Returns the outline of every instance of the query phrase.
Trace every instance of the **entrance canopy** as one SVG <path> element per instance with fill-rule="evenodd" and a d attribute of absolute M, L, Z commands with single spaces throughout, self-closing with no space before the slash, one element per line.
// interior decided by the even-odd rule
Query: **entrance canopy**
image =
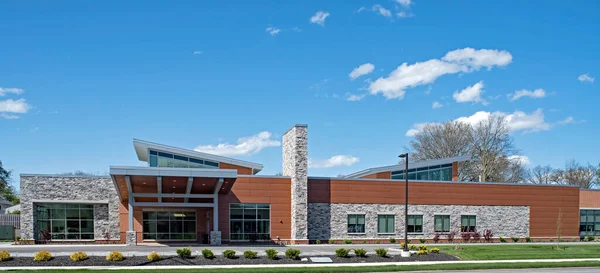
<path fill-rule="evenodd" d="M 110 166 L 110 174 L 122 202 L 126 202 L 134 206 L 205 207 L 214 207 L 219 194 L 228 193 L 237 177 L 237 170 L 233 169 L 205 169 L 183 168 L 137 167 Z"/>

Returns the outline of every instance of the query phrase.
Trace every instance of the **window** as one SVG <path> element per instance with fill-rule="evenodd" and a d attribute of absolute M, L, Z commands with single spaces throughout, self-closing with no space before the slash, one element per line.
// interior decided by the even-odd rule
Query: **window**
<path fill-rule="evenodd" d="M 391 234 L 395 233 L 395 216 L 393 215 L 378 215 L 378 233 L 383 234 Z"/>
<path fill-rule="evenodd" d="M 353 214 L 349 214 L 348 217 L 348 233 L 365 233 L 365 215 Z"/>
<path fill-rule="evenodd" d="M 600 210 L 582 209 L 580 212 L 580 237 L 595 236 L 595 237 L 600 236 Z"/>
<path fill-rule="evenodd" d="M 461 232 L 475 232 L 476 230 L 476 216 L 474 215 L 462 215 L 461 218 Z"/>
<path fill-rule="evenodd" d="M 408 215 L 408 227 L 407 232 L 410 233 L 423 233 L 423 216 L 421 215 Z"/>
<path fill-rule="evenodd" d="M 194 211 L 160 210 L 162 211 L 143 211 L 143 240 L 196 240 L 197 236 L 196 231 L 196 212 Z"/>
<path fill-rule="evenodd" d="M 35 209 L 36 215 L 36 235 L 38 240 L 42 240 L 46 239 L 53 240 L 94 240 L 94 212 L 92 204 L 47 204 L 36 204 Z"/>
<path fill-rule="evenodd" d="M 437 232 L 450 232 L 450 216 L 448 215 L 435 215 L 434 218 L 434 231 Z"/>
<path fill-rule="evenodd" d="M 192 158 L 161 152 L 150 150 L 149 153 L 149 167 L 161 167 L 184 168 L 218 168 L 219 164 L 220 163 L 211 161 Z"/>
<path fill-rule="evenodd" d="M 230 204 L 230 240 L 241 241 L 268 240 L 270 237 L 270 204 Z"/>
<path fill-rule="evenodd" d="M 452 164 L 446 164 L 442 165 L 437 165 L 415 169 L 408 169 L 408 180 L 421 180 L 444 181 L 452 181 Z M 394 179 L 405 180 L 405 170 L 395 171 L 391 173 L 391 178 Z"/>

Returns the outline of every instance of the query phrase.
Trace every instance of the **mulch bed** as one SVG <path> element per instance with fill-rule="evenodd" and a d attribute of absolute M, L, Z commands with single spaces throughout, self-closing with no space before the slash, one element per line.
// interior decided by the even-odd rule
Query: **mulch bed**
<path fill-rule="evenodd" d="M 293 260 L 283 257 L 276 260 L 271 260 L 261 256 L 254 259 L 247 259 L 243 257 L 238 257 L 234 259 L 228 259 L 221 256 L 218 256 L 213 259 L 207 259 L 201 256 L 186 259 L 178 257 L 165 257 L 159 261 L 149 261 L 145 256 L 133 257 L 127 257 L 122 261 L 116 262 L 108 261 L 103 257 L 94 256 L 90 257 L 86 260 L 77 262 L 71 261 L 69 257 L 63 256 L 59 256 L 45 262 L 34 262 L 32 257 L 14 257 L 12 260 L 0 262 L 0 267 L 39 266 L 137 266 L 149 266 L 198 265 L 234 265 L 257 264 L 304 264 L 312 262 L 303 262 L 299 260 Z M 345 258 L 330 256 L 334 263 L 359 263 L 382 262 L 398 262 L 421 261 L 446 261 L 459 260 L 455 257 L 444 253 L 436 254 L 433 253 L 428 255 L 414 255 L 409 258 L 403 258 L 398 255 L 392 255 L 388 257 L 380 257 L 373 255 L 363 258 L 352 256 Z M 318 256 L 322 258 L 328 256 Z M 327 262 L 322 265 L 326 266 Z"/>

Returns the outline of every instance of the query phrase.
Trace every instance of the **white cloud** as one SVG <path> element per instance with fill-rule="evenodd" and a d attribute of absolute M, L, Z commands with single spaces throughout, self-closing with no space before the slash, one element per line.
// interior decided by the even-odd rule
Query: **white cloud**
<path fill-rule="evenodd" d="M 586 82 L 593 83 L 595 79 L 594 77 L 589 76 L 589 74 L 587 73 L 580 75 L 578 78 L 579 81 L 582 82 Z"/>
<path fill-rule="evenodd" d="M 432 109 L 436 109 L 444 107 L 443 106 L 443 105 L 437 101 L 434 101 L 432 105 Z"/>
<path fill-rule="evenodd" d="M 349 101 L 359 101 L 363 99 L 366 95 L 367 94 L 359 94 L 361 95 L 347 93 L 346 96 L 346 100 Z"/>
<path fill-rule="evenodd" d="M 367 7 L 362 6 L 364 7 L 361 7 L 357 10 L 353 13 L 359 13 L 367 9 L 365 8 Z"/>
<path fill-rule="evenodd" d="M 527 156 L 519 155 L 513 155 L 508 157 L 508 159 L 511 161 L 517 161 L 521 163 L 523 165 L 529 165 L 531 163 L 528 157 Z"/>
<path fill-rule="evenodd" d="M 523 97 L 540 98 L 544 98 L 546 94 L 546 92 L 542 89 L 537 89 L 533 91 L 522 89 L 523 90 L 518 90 L 513 93 L 508 94 L 509 100 L 513 101 L 517 100 Z"/>
<path fill-rule="evenodd" d="M 0 87 L 0 97 L 9 94 L 21 94 L 25 91 L 23 89 L 19 88 L 6 88 Z"/>
<path fill-rule="evenodd" d="M 468 73 L 478 70 L 482 67 L 486 67 L 490 69 L 494 66 L 507 66 L 512 60 L 512 55 L 506 51 L 502 51 L 485 49 L 477 50 L 470 48 L 466 48 L 449 52 L 441 59 L 433 59 L 423 62 L 419 62 L 412 64 L 404 63 L 399 66 L 386 77 L 381 77 L 370 84 L 369 89 L 371 94 L 376 95 L 380 93 L 388 99 L 403 99 L 406 88 L 411 88 L 422 85 L 432 83 L 439 77 L 448 74 L 453 74 L 461 72 Z"/>
<path fill-rule="evenodd" d="M 348 76 L 353 80 L 361 76 L 366 75 L 372 73 L 375 67 L 373 64 L 369 63 L 365 63 L 353 69 L 349 75 Z"/>
<path fill-rule="evenodd" d="M 377 12 L 381 15 L 385 17 L 391 17 L 392 15 L 391 11 L 378 4 L 375 4 L 372 8 L 373 11 L 376 12 Z"/>
<path fill-rule="evenodd" d="M 562 125 L 568 124 L 575 123 L 574 117 L 570 116 L 565 119 L 557 122 L 557 124 Z"/>
<path fill-rule="evenodd" d="M 329 168 L 341 166 L 350 166 L 358 162 L 359 162 L 359 158 L 349 155 L 337 155 L 325 160 L 315 160 L 317 161 L 309 160 L 309 163 L 308 161 L 309 168 Z"/>
<path fill-rule="evenodd" d="M 501 51 L 497 50 L 483 49 L 478 50 L 471 48 L 465 48 L 463 49 L 458 49 L 447 53 L 442 59 L 443 60 L 449 62 L 456 63 L 468 66 L 471 69 L 477 70 L 483 67 L 490 69 L 494 66 L 506 66 L 512 62 L 512 55 L 508 52 L 503 50 Z"/>
<path fill-rule="evenodd" d="M 489 104 L 485 100 L 481 98 L 482 93 L 486 91 L 483 90 L 484 86 L 484 85 L 483 81 L 479 81 L 479 82 L 462 90 L 459 92 L 454 92 L 453 97 L 454 98 L 456 102 L 462 103 L 466 102 L 481 103 L 485 105 Z"/>
<path fill-rule="evenodd" d="M 1 113 L 0 112 L 0 117 L 6 119 L 18 119 L 19 117 L 19 116 L 11 114 Z"/>
<path fill-rule="evenodd" d="M 406 7 L 408 7 L 412 4 L 412 0 L 396 0 L 396 2 Z"/>
<path fill-rule="evenodd" d="M 27 103 L 25 99 L 20 99 L 16 100 L 8 99 L 9 100 L 0 101 L 0 113 L 16 113 L 20 114 L 27 113 L 31 106 Z"/>
<path fill-rule="evenodd" d="M 281 30 L 275 27 L 270 26 L 268 27 L 264 30 L 272 36 L 274 36 L 280 33 L 281 31 Z"/>
<path fill-rule="evenodd" d="M 263 149 L 269 147 L 276 147 L 281 145 L 280 141 L 271 138 L 272 134 L 266 131 L 264 131 L 252 136 L 239 138 L 236 144 L 225 143 L 221 143 L 215 146 L 211 145 L 201 145 L 196 147 L 195 150 L 199 152 L 203 152 L 216 155 L 228 156 L 249 155 L 254 154 L 259 152 Z"/>
<path fill-rule="evenodd" d="M 203 51 L 195 51 L 194 50 L 193 55 L 198 55 L 203 54 Z"/>
<path fill-rule="evenodd" d="M 415 124 L 407 131 L 405 135 L 408 137 L 412 137 L 416 135 L 423 130 L 423 128 L 427 125 L 440 124 L 438 123 L 419 123 Z"/>
<path fill-rule="evenodd" d="M 329 12 L 319 11 L 318 11 L 315 15 L 310 18 L 310 22 L 313 23 L 320 24 L 318 25 L 324 26 L 326 18 L 331 14 Z"/>
<path fill-rule="evenodd" d="M 412 13 L 404 11 L 401 11 L 396 14 L 396 16 L 399 18 L 407 18 L 415 16 Z"/>

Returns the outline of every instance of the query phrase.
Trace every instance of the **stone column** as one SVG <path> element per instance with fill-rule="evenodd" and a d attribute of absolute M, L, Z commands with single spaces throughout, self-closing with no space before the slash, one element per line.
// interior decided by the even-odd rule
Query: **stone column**
<path fill-rule="evenodd" d="M 307 125 L 295 125 L 283 135 L 283 153 L 283 176 L 291 176 L 291 238 L 294 243 L 307 243 L 308 225 L 308 198 L 308 175 L 307 170 L 308 166 Z"/>
<path fill-rule="evenodd" d="M 209 237 L 211 246 L 212 245 L 221 245 L 221 232 L 219 231 L 211 231 Z"/>

